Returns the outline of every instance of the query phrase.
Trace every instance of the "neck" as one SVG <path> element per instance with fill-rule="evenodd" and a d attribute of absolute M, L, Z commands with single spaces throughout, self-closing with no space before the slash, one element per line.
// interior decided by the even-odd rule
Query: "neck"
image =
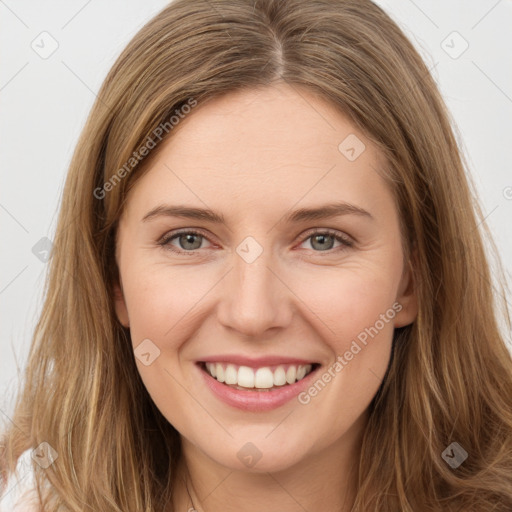
<path fill-rule="evenodd" d="M 355 499 L 359 459 L 362 437 L 367 418 L 364 414 L 349 431 L 322 451 L 305 456 L 298 464 L 281 471 L 257 473 L 228 468 L 217 463 L 192 444 L 182 437 L 183 455 L 178 468 L 172 509 L 176 511 L 219 512 L 261 512 L 262 508 L 267 512 L 280 512 L 284 510 L 291 512 L 304 512 L 304 510 L 323 510 L 327 512 L 350 512 Z"/>

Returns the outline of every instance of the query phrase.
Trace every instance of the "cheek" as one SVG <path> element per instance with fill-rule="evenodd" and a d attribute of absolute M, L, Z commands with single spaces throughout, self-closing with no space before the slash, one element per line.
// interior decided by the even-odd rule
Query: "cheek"
<path fill-rule="evenodd" d="M 396 284 L 388 275 L 359 272 L 348 272 L 342 271 L 324 287 L 314 286 L 312 282 L 304 282 L 304 292 L 308 290 L 308 304 L 315 313 L 315 330 L 322 333 L 323 341 L 330 349 L 331 359 L 320 372 L 309 388 L 298 397 L 299 410 L 303 415 L 305 425 L 329 425 L 317 443 L 319 447 L 327 446 L 350 428 L 367 408 L 380 387 L 390 359 L 394 327 L 393 320 L 401 307 L 395 301 Z"/>
<path fill-rule="evenodd" d="M 394 318 L 402 307 L 395 301 L 399 268 L 382 263 L 382 265 L 354 266 L 328 272 L 329 279 L 306 275 L 295 290 L 298 296 L 307 297 L 307 304 L 311 312 L 309 318 L 316 331 L 321 334 L 323 341 L 329 348 L 331 358 L 319 376 L 315 386 L 303 396 L 303 404 L 309 403 L 315 415 L 321 416 L 327 410 L 338 410 L 340 406 L 349 414 L 330 419 L 342 430 L 367 406 L 380 386 L 390 360 L 394 327 Z"/>
<path fill-rule="evenodd" d="M 300 279 L 295 279 L 294 293 L 304 300 L 310 312 L 308 316 L 325 338 L 338 353 L 345 350 L 350 341 L 378 322 L 377 326 L 384 336 L 389 338 L 393 329 L 393 320 L 397 311 L 393 307 L 396 297 L 398 272 L 390 266 L 355 266 L 351 268 L 330 269 L 308 274 L 302 274 Z M 385 315 L 384 324 L 379 320 Z"/>
<path fill-rule="evenodd" d="M 130 334 L 138 371 L 149 394 L 159 409 L 172 425 L 186 430 L 191 426 L 186 422 L 195 421 L 182 412 L 190 409 L 190 395 L 183 390 L 188 386 L 183 380 L 182 363 L 179 356 L 182 345 L 193 335 L 196 320 L 194 320 L 194 305 L 200 309 L 200 300 L 211 287 L 205 278 L 205 273 L 192 272 L 183 268 L 169 268 L 169 266 L 157 265 L 150 268 L 141 264 L 138 268 L 126 268 L 126 275 L 134 277 L 123 281 L 130 322 Z M 150 353 L 148 362 L 140 354 Z"/>
<path fill-rule="evenodd" d="M 130 321 L 130 330 L 134 345 L 146 338 L 158 340 L 159 345 L 165 341 L 166 344 L 177 338 L 172 332 L 179 332 L 183 325 L 186 325 L 194 311 L 194 306 L 209 290 L 208 280 L 205 272 L 193 272 L 161 266 L 157 266 L 152 269 L 137 268 L 127 275 L 138 276 L 127 283 L 124 287 Z"/>

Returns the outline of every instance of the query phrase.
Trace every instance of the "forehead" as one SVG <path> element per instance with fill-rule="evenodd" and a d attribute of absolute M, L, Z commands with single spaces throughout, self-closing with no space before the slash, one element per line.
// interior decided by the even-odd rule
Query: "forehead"
<path fill-rule="evenodd" d="M 392 198 L 381 175 L 384 163 L 382 156 L 366 137 L 335 107 L 309 91 L 280 84 L 258 89 L 240 91 L 216 98 L 195 108 L 182 120 L 169 138 L 163 142 L 158 155 L 146 173 L 131 191 L 127 207 L 141 212 L 166 201 L 193 203 L 199 207 L 222 205 L 222 210 L 228 208 L 262 213 L 269 212 L 276 206 L 287 207 L 300 206 L 333 200 L 341 200 L 357 204 L 364 208 Z"/>

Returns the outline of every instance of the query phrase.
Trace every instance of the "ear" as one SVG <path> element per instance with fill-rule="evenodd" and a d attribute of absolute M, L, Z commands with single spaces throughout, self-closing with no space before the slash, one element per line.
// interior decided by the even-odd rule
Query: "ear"
<path fill-rule="evenodd" d="M 114 297 L 115 309 L 117 317 L 120 322 L 124 327 L 129 328 L 129 316 L 124 297 L 124 293 L 120 284 L 116 282 L 114 285 Z"/>
<path fill-rule="evenodd" d="M 411 257 L 406 263 L 400 284 L 396 300 L 397 303 L 401 305 L 401 309 L 396 315 L 394 319 L 394 327 L 403 327 L 413 323 L 417 316 L 418 312 L 418 301 L 416 284 L 413 271 L 416 266 L 417 251 L 415 246 L 411 252 Z"/>

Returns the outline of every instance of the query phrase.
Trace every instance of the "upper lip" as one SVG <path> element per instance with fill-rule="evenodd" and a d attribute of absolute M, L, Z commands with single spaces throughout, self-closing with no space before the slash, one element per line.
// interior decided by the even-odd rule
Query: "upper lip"
<path fill-rule="evenodd" d="M 200 362 L 222 362 L 234 364 L 240 366 L 246 366 L 255 368 L 267 366 L 272 366 L 282 364 L 295 364 L 299 365 L 316 364 L 316 361 L 312 360 L 282 356 L 268 356 L 255 358 L 242 355 L 228 354 L 220 355 L 208 356 L 197 361 Z"/>

